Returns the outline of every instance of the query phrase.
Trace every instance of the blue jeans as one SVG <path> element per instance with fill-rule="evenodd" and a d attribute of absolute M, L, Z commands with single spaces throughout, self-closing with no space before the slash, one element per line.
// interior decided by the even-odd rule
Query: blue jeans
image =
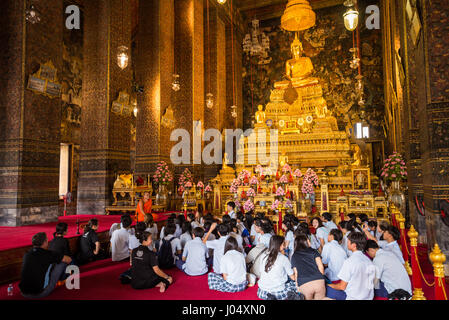
<path fill-rule="evenodd" d="M 345 292 L 341 290 L 337 290 L 332 288 L 328 286 L 326 286 L 326 297 L 337 300 L 346 300 L 346 294 Z"/>
<path fill-rule="evenodd" d="M 48 283 L 47 285 L 42 292 L 36 295 L 23 293 L 22 294 L 25 298 L 36 299 L 43 298 L 49 295 L 55 288 L 57 283 L 61 277 L 65 272 L 67 265 L 66 263 L 61 262 L 61 263 L 54 265 L 52 269 L 47 273 L 46 277 L 46 279 L 48 275 Z"/>
<path fill-rule="evenodd" d="M 389 293 L 388 292 L 385 287 L 383 282 L 381 281 L 379 281 L 379 289 L 374 289 L 374 295 L 375 297 L 379 297 L 388 298 Z"/>

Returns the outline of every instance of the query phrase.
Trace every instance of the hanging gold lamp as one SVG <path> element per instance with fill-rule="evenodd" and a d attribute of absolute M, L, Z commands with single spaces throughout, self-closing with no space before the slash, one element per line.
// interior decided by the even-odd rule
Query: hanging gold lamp
<path fill-rule="evenodd" d="M 307 0 L 289 0 L 285 11 L 281 19 L 281 25 L 284 30 L 289 31 L 300 31 L 308 29 L 314 26 L 316 22 L 316 15 L 312 9 L 312 8 Z"/>

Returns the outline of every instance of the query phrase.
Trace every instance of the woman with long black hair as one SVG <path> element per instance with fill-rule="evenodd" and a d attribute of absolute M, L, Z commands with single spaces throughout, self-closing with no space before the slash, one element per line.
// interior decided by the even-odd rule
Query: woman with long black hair
<path fill-rule="evenodd" d="M 285 239 L 281 236 L 276 235 L 271 237 L 269 245 L 268 252 L 263 255 L 261 266 L 260 275 L 260 279 L 258 282 L 259 288 L 257 294 L 259 298 L 265 300 L 270 299 L 283 300 L 287 299 L 289 292 L 296 292 L 296 287 L 294 274 L 289 259 L 283 254 L 285 247 Z"/>

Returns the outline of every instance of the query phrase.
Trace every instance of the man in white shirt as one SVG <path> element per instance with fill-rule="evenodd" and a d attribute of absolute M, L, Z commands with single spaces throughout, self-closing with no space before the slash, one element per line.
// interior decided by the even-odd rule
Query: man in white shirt
<path fill-rule="evenodd" d="M 165 228 L 165 236 L 163 239 L 170 242 L 172 249 L 172 253 L 175 263 L 182 251 L 182 248 L 180 239 L 175 237 L 174 234 L 176 230 L 176 226 L 173 224 L 168 224 Z M 159 251 L 162 245 L 162 239 L 160 240 L 158 249 Z"/>
<path fill-rule="evenodd" d="M 348 237 L 348 249 L 352 251 L 352 256 L 345 260 L 341 269 L 337 276 L 341 281 L 336 284 L 329 284 L 327 287 L 326 297 L 338 300 L 372 300 L 374 296 L 374 282 L 376 274 L 376 268 L 371 260 L 363 253 L 367 241 L 365 235 L 359 232 L 352 232 Z"/>
<path fill-rule="evenodd" d="M 229 230 L 227 225 L 221 223 L 218 227 L 218 233 L 220 238 L 216 240 L 208 240 L 209 237 L 213 230 L 217 227 L 217 223 L 213 223 L 205 237 L 203 238 L 203 242 L 209 249 L 213 249 L 213 271 L 218 274 L 221 274 L 220 263 L 222 256 L 223 258 L 225 244 L 228 237 Z"/>
<path fill-rule="evenodd" d="M 204 235 L 204 230 L 199 227 L 193 229 L 193 240 L 186 242 L 183 252 L 182 256 L 182 260 L 178 260 L 176 263 L 176 266 L 187 274 L 191 276 L 197 276 L 202 275 L 208 272 L 207 257 L 208 259 L 208 250 L 206 245 L 202 242 L 202 238 Z"/>
<path fill-rule="evenodd" d="M 237 218 L 235 210 L 236 205 L 235 204 L 233 201 L 231 201 L 227 203 L 227 209 L 228 215 L 229 215 L 231 219 L 235 219 Z"/>
<path fill-rule="evenodd" d="M 363 229 L 368 239 L 376 241 L 381 249 L 394 253 L 402 264 L 406 264 L 405 263 L 402 252 L 397 241 L 400 239 L 400 232 L 397 227 L 389 226 L 387 230 L 383 234 L 383 240 L 377 240 L 377 238 L 371 235 L 367 227 L 364 226 Z"/>
<path fill-rule="evenodd" d="M 325 270 L 325 275 L 331 282 L 339 280 L 337 276 L 341 269 L 345 260 L 347 259 L 347 255 L 345 251 L 340 244 L 342 240 L 343 236 L 342 231 L 338 229 L 332 229 L 328 236 L 328 243 L 324 245 L 321 255 L 323 264 L 327 266 Z"/>
<path fill-rule="evenodd" d="M 338 229 L 337 225 L 332 221 L 332 214 L 328 212 L 324 212 L 322 215 L 322 217 L 323 225 L 327 228 L 329 232 L 333 229 Z"/>
<path fill-rule="evenodd" d="M 122 261 L 129 258 L 130 255 L 129 250 L 129 238 L 130 234 L 129 230 L 131 226 L 132 221 L 129 215 L 124 215 L 121 219 L 122 228 L 118 229 L 113 232 L 110 240 L 111 244 L 112 261 Z"/>
<path fill-rule="evenodd" d="M 250 271 L 253 274 L 258 278 L 260 278 L 260 271 L 263 255 L 263 253 L 267 251 L 268 249 L 263 243 L 259 243 L 259 244 L 251 249 L 245 259 L 247 264 L 252 264 Z"/>
<path fill-rule="evenodd" d="M 366 252 L 373 260 L 374 265 L 376 266 L 376 278 L 380 280 L 379 289 L 375 289 L 375 296 L 387 298 L 389 294 L 393 293 L 395 290 L 400 289 L 407 291 L 412 296 L 412 291 L 410 278 L 404 266 L 393 252 L 381 249 L 376 242 L 372 240 L 368 240 L 366 247 Z"/>

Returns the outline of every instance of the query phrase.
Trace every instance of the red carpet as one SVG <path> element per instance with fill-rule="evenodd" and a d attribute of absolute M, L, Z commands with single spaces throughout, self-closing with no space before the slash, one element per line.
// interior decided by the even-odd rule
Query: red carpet
<path fill-rule="evenodd" d="M 56 288 L 54 292 L 48 297 L 42 300 L 154 300 L 257 300 L 257 286 L 249 288 L 242 292 L 238 293 L 222 293 L 215 291 L 209 290 L 207 280 L 207 275 L 196 277 L 189 277 L 181 271 L 176 268 L 165 271 L 174 278 L 174 283 L 169 287 L 165 293 L 160 293 L 158 288 L 143 290 L 133 290 L 130 285 L 122 285 L 118 278 L 120 274 L 129 268 L 129 263 L 114 263 L 109 259 L 90 264 L 81 268 L 80 290 L 69 290 L 64 286 Z M 0 286 L 0 300 L 24 300 L 19 291 L 18 286 L 18 281 L 14 285 L 14 294 L 11 298 L 7 296 L 7 285 Z"/>
<path fill-rule="evenodd" d="M 57 222 L 26 226 L 18 227 L 0 227 L 0 251 L 23 247 L 31 245 L 31 240 L 33 235 L 39 232 L 45 232 L 50 240 L 54 237 L 53 236 Z M 77 226 L 76 224 L 78 218 L 81 223 L 85 223 L 90 219 L 95 218 L 99 220 L 99 227 L 97 232 L 101 232 L 108 231 L 113 223 L 120 222 L 120 215 L 71 215 L 73 216 L 59 217 L 58 222 L 66 222 L 68 225 L 68 231 L 67 238 L 77 237 Z M 166 220 L 169 213 L 165 213 L 159 220 Z M 82 235 L 82 230 L 80 227 L 80 232 Z"/>

